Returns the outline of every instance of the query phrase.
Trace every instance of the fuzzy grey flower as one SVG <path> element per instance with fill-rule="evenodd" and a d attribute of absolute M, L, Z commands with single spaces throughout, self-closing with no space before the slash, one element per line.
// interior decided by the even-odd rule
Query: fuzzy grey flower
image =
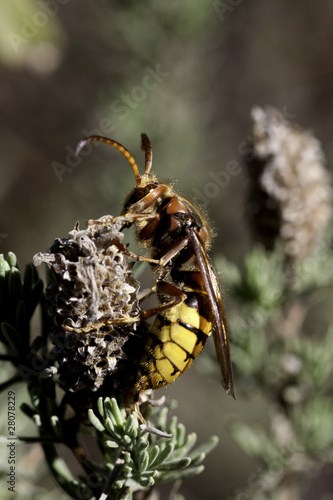
<path fill-rule="evenodd" d="M 124 223 L 121 217 L 114 219 L 110 216 L 105 216 L 97 221 L 90 221 L 86 230 L 79 230 L 78 226 L 64 239 L 57 238 L 47 254 L 38 253 L 34 258 L 34 265 L 46 263 L 52 271 L 53 281 L 48 288 L 48 296 L 51 306 L 49 314 L 53 321 L 52 338 L 56 348 L 56 355 L 60 368 L 60 378 L 65 388 L 76 391 L 86 388 L 95 391 L 99 389 L 109 375 L 113 374 L 119 366 L 119 361 L 126 360 L 125 345 L 137 329 L 139 322 L 139 308 L 137 298 L 139 284 L 134 278 L 130 267 L 121 249 L 123 234 L 121 230 Z"/>
<path fill-rule="evenodd" d="M 277 236 L 283 240 L 286 256 L 294 259 L 305 257 L 321 236 L 331 216 L 331 207 L 332 193 L 330 185 L 330 176 L 324 167 L 325 159 L 319 141 L 310 133 L 287 121 L 280 112 L 273 108 L 264 109 L 257 107 L 252 110 L 253 126 L 253 136 L 251 142 L 251 151 L 247 161 L 252 184 L 250 194 L 249 211 L 256 236 L 268 249 L 272 249 Z"/>

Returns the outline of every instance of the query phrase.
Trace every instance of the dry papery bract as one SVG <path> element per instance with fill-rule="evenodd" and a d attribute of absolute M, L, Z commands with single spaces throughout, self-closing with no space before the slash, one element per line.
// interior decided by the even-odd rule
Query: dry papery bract
<path fill-rule="evenodd" d="M 46 263 L 52 272 L 53 279 L 47 290 L 47 295 L 50 305 L 49 314 L 53 321 L 51 336 L 55 347 L 61 381 L 64 387 L 72 391 L 87 389 L 94 391 L 98 390 L 110 375 L 114 375 L 124 363 L 131 363 L 125 346 L 136 338 L 140 326 L 137 296 L 139 284 L 134 277 L 130 265 L 122 252 L 117 246 L 123 239 L 122 228 L 126 221 L 121 217 L 105 216 L 89 223 L 87 229 L 79 230 L 77 226 L 69 233 L 68 238 L 61 239 L 57 238 L 47 254 L 39 253 L 34 258 L 34 265 Z M 110 320 L 118 320 L 113 325 Z"/>

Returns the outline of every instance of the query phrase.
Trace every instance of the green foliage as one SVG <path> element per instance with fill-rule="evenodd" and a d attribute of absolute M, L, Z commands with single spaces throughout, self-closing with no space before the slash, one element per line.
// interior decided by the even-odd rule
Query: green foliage
<path fill-rule="evenodd" d="M 51 14 L 46 16 L 47 22 L 41 26 L 38 21 L 36 14 L 41 11 L 40 3 L 36 0 L 27 0 L 23 3 L 18 0 L 3 0 L 1 5 L 2 9 L 0 21 L 0 59 L 2 63 L 11 66 L 23 66 L 27 64 L 27 60 L 32 57 L 35 51 L 48 44 L 50 48 L 54 50 L 60 48 L 64 39 L 64 31 L 57 17 Z M 48 56 L 52 57 L 51 49 Z M 32 64 L 33 69 L 39 69 Z M 28 33 L 28 36 L 24 36 Z"/>
<path fill-rule="evenodd" d="M 234 264 L 221 257 L 217 261 L 217 265 L 223 274 L 234 298 L 245 303 L 247 302 L 268 312 L 279 306 L 283 299 L 284 275 L 282 272 L 283 262 L 283 255 L 281 251 L 272 254 L 266 253 L 262 247 L 256 247 L 252 252 L 247 255 L 245 259 L 243 272 L 240 272 Z"/>
<path fill-rule="evenodd" d="M 228 315 L 231 332 L 233 360 L 238 397 L 260 391 L 272 406 L 270 430 L 258 425 L 253 427 L 236 418 L 230 426 L 230 432 L 243 452 L 260 463 L 260 467 L 249 480 L 247 486 L 237 491 L 241 498 L 266 500 L 273 499 L 280 500 L 292 492 L 293 498 L 300 498 L 307 485 L 299 479 L 309 476 L 309 472 L 333 461 L 333 406 L 331 397 L 333 386 L 333 325 L 328 325 L 325 333 L 317 331 L 315 336 L 307 329 L 306 320 L 312 308 L 328 293 L 333 281 L 329 271 L 332 259 L 330 242 L 326 244 L 324 257 L 292 264 L 285 260 L 280 249 L 270 254 L 257 247 L 246 257 L 242 271 L 222 257 L 218 261 L 218 267 L 223 270 L 230 296 L 237 304 L 237 312 Z M 43 448 L 49 468 L 57 482 L 71 498 L 133 499 L 142 490 L 147 491 L 157 483 L 178 481 L 198 475 L 203 469 L 202 462 L 218 441 L 215 436 L 197 448 L 195 433 L 186 434 L 184 425 L 179 423 L 176 416 L 169 417 L 169 408 L 165 405 L 151 408 L 148 404 L 143 417 L 137 411 L 129 412 L 120 397 L 99 398 L 94 408 L 86 409 L 86 422 L 79 416 L 71 418 L 66 417 L 67 397 L 58 386 L 48 342 L 43 286 L 34 267 L 28 265 L 23 280 L 14 254 L 9 254 L 7 259 L 0 258 L 1 341 L 3 348 L 1 360 L 13 367 L 14 374 L 0 386 L 2 392 L 12 384 L 22 381 L 27 383 L 31 402 L 22 403 L 21 409 L 34 423 L 38 432 L 38 437 L 20 437 L 27 442 L 39 442 Z M 56 444 L 63 444 L 76 453 L 80 446 L 82 429 L 94 436 L 98 443 L 102 458 L 98 464 L 86 456 L 78 458 L 86 473 L 78 478 L 73 477 L 66 463 L 58 454 Z M 41 301 L 44 318 L 41 335 L 30 336 L 30 322 L 36 308 Z M 326 272 L 321 272 L 318 259 Z"/>
<path fill-rule="evenodd" d="M 25 364 L 29 356 L 30 328 L 30 321 L 35 310 L 40 300 L 43 287 L 43 283 L 39 278 L 35 267 L 31 264 L 28 265 L 25 272 L 23 284 L 15 254 L 10 252 L 6 260 L 1 254 L 0 256 L 0 322 L 1 328 L 0 339 L 5 347 L 6 353 L 4 356 L 11 360 L 18 368 L 21 364 Z"/>
<path fill-rule="evenodd" d="M 167 424 L 168 407 L 153 410 L 153 416 L 157 423 L 157 428 L 144 424 L 139 424 L 138 415 L 134 413 L 127 415 L 123 406 L 119 406 L 115 398 L 107 398 L 103 401 L 100 397 L 98 404 L 98 408 L 101 419 L 96 416 L 93 411 L 89 410 L 89 420 L 99 433 L 99 440 L 106 465 L 105 476 L 108 470 L 114 471 L 116 460 L 121 458 L 121 466 L 113 485 L 113 494 L 118 495 L 130 484 L 132 492 L 144 487 L 149 487 L 159 482 L 169 482 L 192 477 L 200 473 L 204 469 L 201 464 L 205 457 L 216 445 L 218 441 L 217 437 L 213 437 L 205 443 L 195 449 L 196 435 L 192 433 L 186 436 L 186 430 L 183 424 L 179 424 L 176 417 L 172 417 Z"/>
<path fill-rule="evenodd" d="M 312 254 L 297 264 L 292 267 L 294 289 L 299 293 L 306 294 L 315 292 L 323 288 L 330 287 L 333 280 L 333 260 L 332 243 L 333 239 L 332 232 L 333 228 L 329 228 L 325 234 L 325 238 Z"/>
<path fill-rule="evenodd" d="M 325 249 L 301 262 L 291 264 L 282 258 L 280 248 L 269 254 L 257 247 L 247 256 L 242 273 L 225 259 L 218 261 L 221 269 L 226 269 L 224 276 L 231 298 L 237 302 L 237 312 L 230 317 L 233 362 L 236 369 L 237 392 L 247 396 L 254 392 L 261 392 L 271 404 L 270 418 L 271 426 L 269 431 L 260 425 L 253 427 L 241 421 L 233 421 L 230 430 L 237 444 L 246 454 L 259 462 L 262 467 L 248 480 L 248 486 L 239 490 L 235 498 L 258 499 L 284 499 L 285 495 L 300 499 L 307 488 L 306 480 L 312 471 L 333 462 L 333 406 L 331 397 L 333 385 L 333 366 L 331 361 L 333 350 L 333 329 L 330 325 L 325 332 L 307 330 L 306 320 L 318 303 L 325 298 L 333 284 L 331 243 L 327 239 Z"/>
<path fill-rule="evenodd" d="M 1 344 L 4 352 L 0 356 L 2 362 L 13 366 L 14 375 L 0 385 L 1 392 L 15 383 L 26 382 L 31 402 L 22 402 L 20 410 L 35 424 L 38 436 L 20 436 L 21 440 L 30 443 L 39 442 L 43 448 L 50 471 L 57 482 L 70 498 L 86 500 L 96 498 L 131 499 L 136 491 L 144 490 L 159 482 L 172 482 L 192 477 L 202 472 L 205 456 L 217 445 L 218 437 L 214 437 L 195 449 L 196 433 L 186 434 L 186 428 L 174 417 L 168 418 L 169 409 L 165 406 L 151 410 L 151 423 L 139 423 L 139 416 L 135 411 L 128 414 L 123 405 L 120 396 L 118 401 L 114 398 L 97 399 L 98 417 L 92 409 L 84 409 L 92 425 L 87 425 L 87 419 L 78 414 L 71 418 L 67 418 L 68 396 L 59 386 L 48 337 L 48 323 L 42 283 L 34 266 L 28 264 L 23 280 L 14 254 L 10 253 L 6 260 L 1 254 L 0 261 Z M 82 430 L 94 435 L 99 444 L 103 459 L 102 463 L 95 463 L 85 456 L 80 444 Z M 68 447 L 78 459 L 86 474 L 77 478 L 73 477 L 66 462 L 58 453 L 56 444 L 62 444 Z M 36 308 L 41 301 L 43 315 L 42 336 L 30 335 L 30 322 Z"/>

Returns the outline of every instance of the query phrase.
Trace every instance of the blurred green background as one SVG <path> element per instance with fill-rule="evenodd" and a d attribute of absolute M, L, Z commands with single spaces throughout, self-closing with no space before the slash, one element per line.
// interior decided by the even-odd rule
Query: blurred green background
<path fill-rule="evenodd" d="M 0 169 L 0 252 L 15 251 L 22 267 L 39 251 L 46 251 L 56 237 L 65 237 L 77 220 L 84 226 L 86 220 L 108 214 L 119 215 L 125 196 L 134 185 L 132 170 L 119 152 L 100 144 L 80 160 L 73 157 L 73 150 L 80 139 L 93 131 L 112 137 L 130 150 L 142 168 L 143 154 L 140 149 L 140 134 L 145 131 L 153 143 L 153 170 L 162 181 L 176 180 L 179 191 L 200 204 L 209 216 L 216 234 L 212 251 L 240 263 L 252 244 L 244 216 L 244 204 L 247 182 L 244 166 L 244 144 L 250 133 L 250 111 L 253 106 L 271 104 L 304 127 L 310 128 L 321 141 L 330 166 L 333 149 L 331 136 L 333 89 L 333 6 L 330 0 L 293 2 L 282 0 L 278 2 L 230 0 L 192 2 L 188 0 L 157 1 L 65 0 L 2 0 L 0 7 Z M 201 377 L 199 359 L 197 365 L 163 393 L 179 401 L 178 417 L 202 439 L 214 434 L 220 435 L 220 445 L 207 459 L 205 473 L 183 484 L 181 491 L 191 500 L 225 498 L 246 483 L 259 466 L 243 456 L 225 430 L 226 422 L 236 414 L 246 416 L 247 422 L 265 421 L 267 410 L 263 401 L 230 400 L 222 391 L 216 366 L 216 381 Z M 228 290 L 224 294 L 228 305 Z"/>

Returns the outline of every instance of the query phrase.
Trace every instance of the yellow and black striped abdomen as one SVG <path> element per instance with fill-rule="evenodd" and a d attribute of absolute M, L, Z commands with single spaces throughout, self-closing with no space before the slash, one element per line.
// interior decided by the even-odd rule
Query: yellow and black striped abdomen
<path fill-rule="evenodd" d="M 186 292 L 187 296 L 184 302 L 158 314 L 148 335 L 140 365 L 137 386 L 138 390 L 156 389 L 164 386 L 176 380 L 192 363 L 194 358 L 201 352 L 212 329 L 209 303 L 206 295 L 199 292 Z"/>

